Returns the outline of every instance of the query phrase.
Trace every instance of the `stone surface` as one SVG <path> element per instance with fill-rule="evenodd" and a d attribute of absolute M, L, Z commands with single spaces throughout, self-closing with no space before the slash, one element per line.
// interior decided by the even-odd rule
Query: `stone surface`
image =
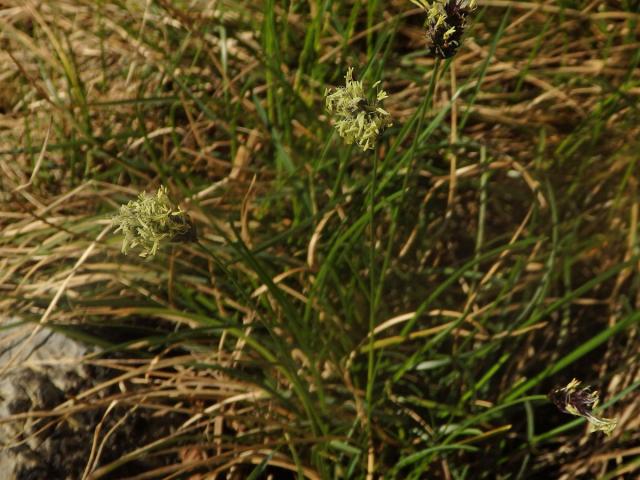
<path fill-rule="evenodd" d="M 67 416 L 48 416 L 41 418 L 30 416 L 9 422 L 1 420 L 16 414 L 54 409 L 83 391 L 112 377 L 114 372 L 104 368 L 81 364 L 80 360 L 89 352 L 87 348 L 60 334 L 43 329 L 33 334 L 33 325 L 16 329 L 0 330 L 0 446 L 0 480 L 82 480 L 90 454 L 97 426 L 102 422 L 102 428 L 98 433 L 97 443 L 102 444 L 103 433 L 115 428 L 102 447 L 99 465 L 104 465 L 135 449 L 167 434 L 179 423 L 169 415 L 154 417 L 153 411 L 126 405 L 118 405 L 105 416 L 106 406 L 91 407 Z M 122 478 L 177 461 L 170 456 L 142 458 L 128 463 L 108 478 Z M 118 387 L 114 386 L 100 391 L 95 398 L 118 394 Z M 118 423 L 125 415 L 126 421 Z M 126 388 L 136 388 L 132 384 Z"/>
<path fill-rule="evenodd" d="M 21 327 L 0 331 L 0 416 L 2 420 L 12 415 L 31 411 L 51 409 L 64 402 L 71 392 L 76 392 L 89 382 L 87 370 L 79 365 L 79 359 L 88 353 L 87 348 L 61 335 L 44 328 L 34 331 L 32 324 Z M 29 418 L 0 424 L 0 480 L 61 478 L 65 476 L 54 477 L 50 475 L 63 472 L 54 465 L 72 461 L 67 452 L 55 445 L 55 433 L 51 435 L 51 428 L 41 433 L 37 433 L 48 421 Z M 64 459 L 47 458 L 48 465 L 43 465 L 43 458 L 49 457 L 52 450 L 58 450 L 58 456 L 65 455 Z M 79 450 L 76 445 L 75 452 Z"/>

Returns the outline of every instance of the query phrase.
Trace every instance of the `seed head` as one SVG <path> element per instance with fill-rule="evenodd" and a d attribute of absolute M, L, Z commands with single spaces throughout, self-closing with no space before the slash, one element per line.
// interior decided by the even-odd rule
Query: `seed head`
<path fill-rule="evenodd" d="M 120 207 L 119 213 L 112 218 L 113 225 L 118 227 L 115 232 L 122 231 L 124 236 L 122 247 L 122 252 L 126 255 L 130 249 L 137 247 L 141 249 L 140 256 L 152 258 L 155 254 L 163 241 L 195 241 L 195 226 L 191 224 L 188 215 L 178 207 L 176 208 L 168 197 L 166 188 L 161 186 L 154 196 L 143 192 L 139 194 L 138 199 Z"/>
<path fill-rule="evenodd" d="M 435 56 L 444 59 L 454 56 L 458 49 L 467 24 L 467 19 L 469 15 L 476 7 L 476 0 L 410 0 L 415 4 L 421 8 L 426 12 L 427 16 L 425 23 L 425 27 Z"/>
<path fill-rule="evenodd" d="M 589 423 L 589 432 L 599 431 L 603 431 L 606 435 L 610 435 L 617 425 L 617 420 L 598 417 L 591 412 L 596 408 L 599 401 L 599 393 L 596 391 L 591 391 L 589 387 L 579 389 L 580 381 L 573 379 L 569 384 L 563 387 L 553 389 L 548 395 L 550 400 L 564 413 L 584 417 Z"/>
<path fill-rule="evenodd" d="M 374 99 L 370 101 L 365 94 L 362 81 L 353 80 L 353 68 L 349 68 L 346 75 L 346 86 L 326 90 L 325 95 L 326 109 L 335 118 L 335 127 L 339 135 L 344 139 L 347 144 L 351 144 L 355 142 L 365 151 L 373 148 L 378 137 L 385 128 L 391 125 L 390 114 L 381 107 L 383 101 L 387 96 L 386 91 L 377 89 L 380 82 L 376 82 L 373 86 L 376 90 Z"/>

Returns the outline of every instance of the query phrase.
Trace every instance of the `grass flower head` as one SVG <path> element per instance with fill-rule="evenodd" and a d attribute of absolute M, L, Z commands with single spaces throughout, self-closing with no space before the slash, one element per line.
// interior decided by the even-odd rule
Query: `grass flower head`
<path fill-rule="evenodd" d="M 467 19 L 469 15 L 476 7 L 476 0 L 410 0 L 415 4 L 424 10 L 427 15 L 425 26 L 427 30 L 427 34 L 436 57 L 445 59 L 454 56 L 458 49 L 467 24 Z"/>
<path fill-rule="evenodd" d="M 139 195 L 138 199 L 120 207 L 119 213 L 112 218 L 113 224 L 117 226 L 116 232 L 122 231 L 124 236 L 122 247 L 122 253 L 127 254 L 132 248 L 141 247 L 140 257 L 153 257 L 162 243 L 166 241 L 194 240 L 195 230 L 189 219 L 188 215 L 178 207 L 174 206 L 168 196 L 166 187 L 161 186 L 155 195 L 148 194 L 144 191 Z"/>
<path fill-rule="evenodd" d="M 375 92 L 374 98 L 370 101 L 365 93 L 362 81 L 353 80 L 353 68 L 349 68 L 346 75 L 346 83 L 344 87 L 329 89 L 325 92 L 327 111 L 335 118 L 335 127 L 339 135 L 344 139 L 347 144 L 357 143 L 363 150 L 373 149 L 379 135 L 385 128 L 391 125 L 390 114 L 382 108 L 382 102 L 387 96 L 386 92 L 377 88 L 380 82 L 373 85 Z"/>
<path fill-rule="evenodd" d="M 552 390 L 549 395 L 550 400 L 564 413 L 584 417 L 589 423 L 589 432 L 599 431 L 603 431 L 606 435 L 610 435 L 617 425 L 617 420 L 598 417 L 592 413 L 599 401 L 599 393 L 596 391 L 591 391 L 589 387 L 583 388 L 578 388 L 581 382 L 574 379 L 566 386 Z"/>

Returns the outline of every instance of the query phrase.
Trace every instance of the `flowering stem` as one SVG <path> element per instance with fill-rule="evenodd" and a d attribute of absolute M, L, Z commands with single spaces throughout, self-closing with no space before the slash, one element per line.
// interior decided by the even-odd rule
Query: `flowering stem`
<path fill-rule="evenodd" d="M 375 214 L 375 195 L 377 179 L 377 160 L 378 162 L 377 148 L 374 149 L 372 172 L 372 178 L 370 188 L 370 245 L 369 284 L 370 288 L 369 297 L 369 338 L 368 367 L 366 397 L 367 413 L 367 428 L 369 439 L 369 446 L 372 447 L 372 429 L 371 425 L 373 386 L 375 378 L 374 363 L 374 351 L 373 346 L 377 304 L 376 297 L 375 272 Z M 367 473 L 372 474 L 372 472 Z"/>

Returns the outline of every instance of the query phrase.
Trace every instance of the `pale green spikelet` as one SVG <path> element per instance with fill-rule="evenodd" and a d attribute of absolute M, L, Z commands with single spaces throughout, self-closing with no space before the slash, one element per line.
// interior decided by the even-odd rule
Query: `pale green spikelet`
<path fill-rule="evenodd" d="M 346 86 L 326 90 L 325 95 L 326 110 L 334 117 L 336 130 L 347 144 L 357 143 L 364 151 L 374 148 L 377 138 L 384 129 L 391 125 L 390 114 L 381 107 L 383 100 L 388 97 L 384 90 L 377 90 L 374 100 L 370 101 L 365 93 L 362 81 L 353 80 L 353 68 L 349 68 L 346 75 Z M 376 82 L 372 87 L 377 89 L 380 82 Z"/>
<path fill-rule="evenodd" d="M 132 249 L 137 247 L 141 249 L 140 256 L 150 258 L 154 256 L 163 242 L 168 242 L 174 240 L 194 240 L 193 235 L 189 238 L 188 234 L 195 234 L 195 230 L 187 214 L 178 207 L 174 206 L 168 196 L 166 187 L 161 186 L 154 196 L 145 192 L 140 193 L 138 199 L 121 206 L 119 213 L 112 218 L 113 225 L 117 226 L 116 233 L 122 231 L 124 237 L 122 247 L 122 253 L 126 254 Z"/>
<path fill-rule="evenodd" d="M 456 31 L 456 29 L 455 27 L 451 27 L 450 29 L 446 31 L 443 35 L 444 40 L 448 40 Z"/>

